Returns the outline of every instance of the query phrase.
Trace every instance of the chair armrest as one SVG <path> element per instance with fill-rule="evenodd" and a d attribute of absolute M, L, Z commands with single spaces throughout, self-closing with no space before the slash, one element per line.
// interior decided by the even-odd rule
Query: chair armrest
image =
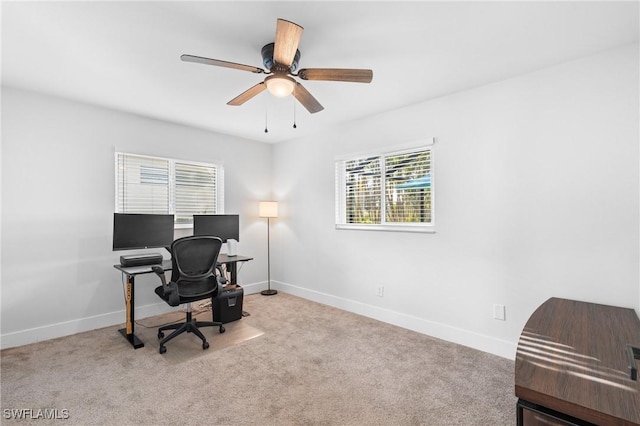
<path fill-rule="evenodd" d="M 220 296 L 223 291 L 223 285 L 227 284 L 229 282 L 225 276 L 221 266 L 219 263 L 216 267 L 218 274 L 215 275 L 216 279 L 217 286 L 216 291 L 213 297 L 217 297 Z"/>
<path fill-rule="evenodd" d="M 156 266 L 152 266 L 152 271 L 158 275 L 162 281 L 163 287 L 166 286 L 166 281 L 165 272 L 163 268 L 159 266 L 155 265 Z"/>
<path fill-rule="evenodd" d="M 171 282 L 167 283 L 164 269 L 159 266 L 153 266 L 152 271 L 158 275 L 162 283 L 164 294 L 168 296 L 168 304 L 171 306 L 178 306 L 180 298 L 177 285 L 175 282 Z"/>

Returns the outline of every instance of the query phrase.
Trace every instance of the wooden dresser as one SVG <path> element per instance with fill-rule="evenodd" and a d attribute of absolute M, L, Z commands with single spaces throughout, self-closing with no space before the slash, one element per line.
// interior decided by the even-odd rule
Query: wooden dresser
<path fill-rule="evenodd" d="M 518 425 L 640 425 L 640 381 L 631 379 L 631 363 L 635 361 L 627 346 L 640 347 L 640 320 L 634 310 L 630 309 L 556 298 L 551 298 L 541 305 L 531 316 L 524 328 L 518 344 L 515 365 L 515 395 L 519 398 L 517 408 Z"/>

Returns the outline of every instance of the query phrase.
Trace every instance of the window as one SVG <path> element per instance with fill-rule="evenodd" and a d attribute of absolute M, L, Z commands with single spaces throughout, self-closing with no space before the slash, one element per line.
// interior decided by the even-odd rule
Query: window
<path fill-rule="evenodd" d="M 434 217 L 433 203 L 434 199 L 433 176 L 433 158 L 431 145 L 400 151 L 364 155 L 354 158 L 339 159 L 336 163 L 336 228 L 393 230 L 404 231 L 433 231 Z"/>
<path fill-rule="evenodd" d="M 116 153 L 116 213 L 127 213 L 175 214 L 175 225 L 191 225 L 193 221 L 193 214 L 215 214 L 224 212 L 223 197 L 223 169 L 220 165 L 200 163 L 122 153 Z"/>

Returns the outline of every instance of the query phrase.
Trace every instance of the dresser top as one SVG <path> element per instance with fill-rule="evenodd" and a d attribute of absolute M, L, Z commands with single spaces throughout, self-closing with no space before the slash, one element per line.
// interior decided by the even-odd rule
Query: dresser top
<path fill-rule="evenodd" d="M 515 366 L 515 392 L 518 397 L 596 424 L 640 424 L 640 382 L 631 380 L 627 356 L 627 345 L 640 346 L 640 320 L 633 309 L 555 298 L 551 298 L 542 304 L 531 316 L 524 328 L 518 344 Z"/>

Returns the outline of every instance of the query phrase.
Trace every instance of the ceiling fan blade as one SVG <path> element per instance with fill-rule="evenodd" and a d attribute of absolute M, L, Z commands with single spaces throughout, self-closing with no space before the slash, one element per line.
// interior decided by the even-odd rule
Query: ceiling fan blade
<path fill-rule="evenodd" d="M 299 70 L 298 75 L 301 79 L 308 80 L 339 81 L 350 82 L 369 83 L 372 81 L 373 71 L 369 69 L 348 69 L 314 68 L 304 69 Z"/>
<path fill-rule="evenodd" d="M 260 82 L 244 92 L 239 95 L 227 103 L 228 105 L 237 106 L 241 105 L 266 89 L 266 86 L 264 82 Z"/>
<path fill-rule="evenodd" d="M 273 58 L 276 63 L 288 67 L 290 67 L 294 59 L 304 28 L 292 22 L 281 19 L 278 19 L 276 29 L 275 41 Z"/>
<path fill-rule="evenodd" d="M 293 92 L 294 97 L 312 114 L 323 110 L 324 108 L 300 83 L 296 83 L 296 86 Z"/>
<path fill-rule="evenodd" d="M 191 62 L 204 64 L 235 69 L 257 73 L 266 73 L 263 69 L 247 65 L 240 64 L 226 61 L 219 60 L 184 54 L 181 56 L 181 60 L 185 62 Z"/>

